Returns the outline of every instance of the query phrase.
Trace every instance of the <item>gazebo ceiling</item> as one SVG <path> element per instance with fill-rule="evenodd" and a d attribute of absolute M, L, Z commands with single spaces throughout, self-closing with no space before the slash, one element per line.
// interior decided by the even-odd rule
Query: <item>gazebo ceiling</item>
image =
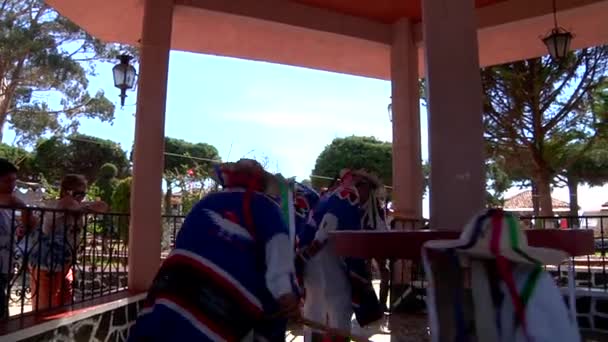
<path fill-rule="evenodd" d="M 361 17 L 388 24 L 391 24 L 404 17 L 413 19 L 415 21 L 420 21 L 421 17 L 421 4 L 420 0 L 321 0 L 292 0 L 292 1 L 341 13 L 354 16 Z M 478 8 L 507 0 L 475 0 L 476 6 Z"/>
<path fill-rule="evenodd" d="M 398 18 L 409 18 L 414 21 L 420 17 L 420 0 L 179 0 L 175 0 L 171 48 L 177 50 L 249 59 L 390 80 L 390 57 L 393 23 Z M 486 66 L 545 55 L 547 51 L 540 39 L 553 27 L 552 0 L 477 0 L 475 13 L 478 31 L 480 65 Z M 143 0 L 44 0 L 51 6 L 99 39 L 135 45 L 141 37 L 143 10 Z M 607 43 L 608 29 L 605 18 L 608 13 L 608 0 L 561 0 L 557 2 L 559 24 L 576 35 L 571 47 L 575 49 Z M 424 38 L 422 34 L 422 25 L 418 21 L 413 28 L 413 37 L 419 49 L 419 56 L 423 57 Z M 424 73 L 424 58 L 419 59 L 419 73 Z"/>

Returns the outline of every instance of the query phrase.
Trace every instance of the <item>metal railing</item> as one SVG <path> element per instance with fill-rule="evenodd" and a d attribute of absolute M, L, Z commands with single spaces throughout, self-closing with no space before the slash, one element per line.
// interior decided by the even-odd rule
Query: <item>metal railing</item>
<path fill-rule="evenodd" d="M 594 231 L 595 241 L 595 253 L 593 254 L 574 258 L 574 278 L 577 293 L 603 293 L 608 294 L 608 272 L 607 268 L 608 240 L 608 216 L 579 216 L 561 215 L 552 217 L 532 216 L 520 216 L 520 222 L 523 228 L 530 229 L 590 229 Z M 394 308 L 399 307 L 407 311 L 424 308 L 424 299 L 426 292 L 426 278 L 420 261 L 402 260 L 392 260 L 387 263 L 390 270 L 390 278 L 391 298 L 389 306 Z M 566 288 L 568 283 L 568 274 L 566 265 L 546 265 L 546 270 L 552 275 L 559 287 Z M 428 225 L 422 225 L 412 229 L 429 229 Z"/>
<path fill-rule="evenodd" d="M 562 215 L 554 217 L 544 217 L 522 216 L 520 219 L 524 227 L 532 229 L 588 229 L 593 230 L 594 234 L 595 253 L 590 255 L 574 258 L 575 272 L 575 284 L 578 290 L 585 289 L 589 291 L 598 291 L 608 292 L 608 275 L 606 266 L 608 249 L 608 216 L 579 216 Z M 565 286 L 567 282 L 567 273 L 565 269 L 562 265 L 548 266 L 547 269 L 554 277 L 559 285 Z"/>
<path fill-rule="evenodd" d="M 161 257 L 164 259 L 175 246 L 175 240 L 185 218 L 185 215 L 162 215 L 162 227 L 163 231 L 161 245 Z"/>
<path fill-rule="evenodd" d="M 97 214 L 32 207 L 22 208 L 1 207 L 0 212 L 0 314 L 0 320 L 51 310 L 107 295 L 126 289 L 127 283 L 127 256 L 128 214 Z"/>
<path fill-rule="evenodd" d="M 0 270 L 0 297 L 5 294 L 2 302 L 7 309 L 2 318 L 15 317 L 32 312 L 38 312 L 76 303 L 124 290 L 127 285 L 127 258 L 128 214 L 93 214 L 73 213 L 40 208 L 15 209 L 0 208 L 4 218 L 0 217 L 0 269 L 4 264 L 3 257 L 9 255 L 9 271 Z M 606 255 L 608 251 L 608 216 L 563 216 L 559 217 L 521 217 L 522 225 L 534 229 L 593 229 L 596 239 L 596 252 L 592 255 L 575 258 L 577 290 L 608 292 L 608 273 L 606 267 Z M 390 283 L 407 283 L 408 292 L 422 300 L 425 294 L 426 282 L 421 265 L 416 262 L 395 260 L 386 264 L 391 267 Z M 166 257 L 174 246 L 175 239 L 185 219 L 184 215 L 162 215 L 162 256 Z M 70 216 L 81 221 L 81 228 L 71 230 L 72 236 L 56 233 L 66 230 L 61 218 Z M 558 265 L 547 268 L 554 276 L 558 284 L 565 286 L 567 274 L 565 266 Z M 416 230 L 428 228 L 428 221 L 402 222 Z M 409 301 L 401 291 L 391 293 L 391 303 Z M 38 221 L 29 229 L 22 215 L 26 212 Z M 8 222 L 8 230 L 2 226 L 4 221 Z M 40 253 L 50 243 L 47 253 Z M 48 226 L 56 228 L 49 231 Z M 43 267 L 35 266 L 47 263 Z"/>

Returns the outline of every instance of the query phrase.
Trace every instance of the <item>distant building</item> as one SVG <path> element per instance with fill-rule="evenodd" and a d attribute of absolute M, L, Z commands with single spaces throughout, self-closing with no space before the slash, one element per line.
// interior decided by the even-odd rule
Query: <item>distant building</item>
<path fill-rule="evenodd" d="M 606 236 L 608 229 L 608 202 L 607 202 L 598 207 L 588 209 L 583 212 L 583 217 L 581 220 L 581 226 L 586 228 L 593 229 L 596 237 Z"/>
<path fill-rule="evenodd" d="M 505 201 L 503 209 L 506 211 L 514 212 L 520 216 L 532 216 L 534 212 L 533 208 L 532 191 L 528 190 L 522 192 L 507 199 Z M 553 211 L 558 217 L 560 213 L 561 214 L 569 214 L 570 210 L 569 203 L 567 202 L 552 198 L 552 203 Z"/>
<path fill-rule="evenodd" d="M 548 228 L 552 228 L 565 227 L 569 225 L 566 219 L 549 220 L 545 218 L 540 220 L 541 221 L 530 219 L 534 214 L 533 198 L 531 190 L 527 190 L 506 199 L 503 208 L 506 211 L 512 212 L 521 217 L 523 226 L 526 228 L 532 228 L 536 223 L 537 227 Z M 568 202 L 567 202 L 552 198 L 553 214 L 557 217 L 570 215 L 570 207 Z"/>

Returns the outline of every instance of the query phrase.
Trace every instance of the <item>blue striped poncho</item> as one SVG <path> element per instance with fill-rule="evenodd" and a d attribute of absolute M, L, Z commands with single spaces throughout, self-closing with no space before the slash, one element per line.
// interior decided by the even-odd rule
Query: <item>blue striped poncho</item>
<path fill-rule="evenodd" d="M 288 229 L 285 224 L 278 206 L 273 200 L 261 193 L 232 189 L 208 195 L 195 206 L 187 217 L 176 239 L 176 247 L 162 265 L 148 294 L 145 307 L 130 334 L 129 341 L 239 341 L 253 330 L 268 340 L 284 340 L 284 332 L 270 327 L 276 326 L 276 321 L 269 318 L 275 316 L 278 309 L 276 299 L 288 293 L 297 293 L 293 261 L 293 249 L 289 242 Z"/>

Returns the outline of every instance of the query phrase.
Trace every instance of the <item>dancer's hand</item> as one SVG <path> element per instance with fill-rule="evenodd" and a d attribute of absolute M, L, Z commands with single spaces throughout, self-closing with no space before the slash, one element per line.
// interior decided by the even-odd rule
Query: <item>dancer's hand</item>
<path fill-rule="evenodd" d="M 291 320 L 299 320 L 301 316 L 300 307 L 300 300 L 296 295 L 292 294 L 287 294 L 282 296 L 278 299 L 278 303 L 280 308 L 279 314 L 283 317 L 285 317 Z"/>

